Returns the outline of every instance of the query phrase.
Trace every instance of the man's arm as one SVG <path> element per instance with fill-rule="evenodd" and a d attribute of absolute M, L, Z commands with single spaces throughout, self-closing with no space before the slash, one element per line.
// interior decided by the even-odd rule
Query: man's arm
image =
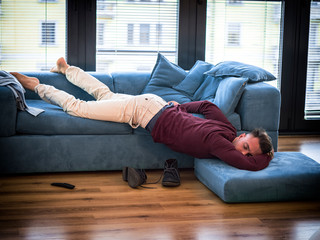
<path fill-rule="evenodd" d="M 186 109 L 188 113 L 195 113 L 202 114 L 204 115 L 206 119 L 217 120 L 223 122 L 229 122 L 228 120 L 219 108 L 213 103 L 206 100 L 204 101 L 198 101 L 186 103 L 180 106 Z"/>
<path fill-rule="evenodd" d="M 253 156 L 251 156 L 243 155 L 242 153 L 235 149 L 233 145 L 228 140 L 224 139 L 220 139 L 219 142 L 219 147 L 217 148 L 218 147 L 213 148 L 211 153 L 215 156 L 221 160 L 234 167 L 245 170 L 256 171 L 261 170 L 267 167 L 272 158 L 269 154 L 261 154 Z"/>

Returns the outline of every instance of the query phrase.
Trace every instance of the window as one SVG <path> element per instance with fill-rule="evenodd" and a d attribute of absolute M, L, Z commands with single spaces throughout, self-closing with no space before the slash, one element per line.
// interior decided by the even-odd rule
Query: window
<path fill-rule="evenodd" d="M 44 3 L 48 3 L 46 2 L 50 3 L 54 3 L 58 1 L 59 0 L 39 0 L 39 2 Z"/>
<path fill-rule="evenodd" d="M 232 46 L 240 46 L 241 32 L 241 27 L 239 23 L 228 23 L 228 32 L 227 41 L 227 45 Z"/>
<path fill-rule="evenodd" d="M 44 45 L 51 45 L 56 44 L 56 23 L 54 22 L 42 22 L 41 25 L 41 44 Z"/>
<path fill-rule="evenodd" d="M 140 44 L 143 45 L 148 45 L 150 42 L 150 24 L 141 24 L 140 27 Z"/>
<path fill-rule="evenodd" d="M 312 1 L 311 4 L 310 18 L 309 37 L 308 62 L 306 91 L 305 106 L 305 119 L 308 120 L 320 120 L 320 2 Z"/>
<path fill-rule="evenodd" d="M 99 45 L 103 45 L 104 43 L 104 36 L 105 30 L 104 32 L 105 27 L 105 23 L 98 23 L 97 26 L 97 44 Z"/>
<path fill-rule="evenodd" d="M 133 1 L 129 0 L 122 1 L 112 0 L 99 0 L 97 3 L 97 30 L 99 27 L 99 23 L 104 22 L 106 23 L 104 30 L 106 36 L 103 45 L 98 45 L 96 51 L 96 70 L 105 72 L 120 71 L 151 71 L 155 64 L 158 52 L 162 53 L 171 61 L 177 63 L 178 47 L 177 48 L 178 30 L 178 22 L 179 0 L 159 0 L 143 1 L 137 0 Z"/>
<path fill-rule="evenodd" d="M 228 3 L 231 4 L 241 4 L 242 2 L 242 0 L 228 0 Z"/>
<path fill-rule="evenodd" d="M 134 25 L 132 24 L 128 24 L 128 28 L 127 39 L 128 44 L 133 44 L 134 42 L 133 43 L 134 39 Z"/>
<path fill-rule="evenodd" d="M 206 61 L 216 64 L 220 62 L 230 60 L 242 62 L 258 66 L 263 68 L 269 71 L 276 76 L 279 81 L 281 75 L 279 71 L 279 63 L 281 59 L 281 39 L 282 33 L 281 20 L 281 16 L 282 1 L 257 1 L 245 0 L 241 1 L 219 0 L 207 0 L 207 7 L 206 47 Z M 279 82 L 273 81 L 270 83 L 276 86 L 280 86 Z"/>
<path fill-rule="evenodd" d="M 157 33 L 156 38 L 156 44 L 160 44 L 158 45 L 162 44 L 162 24 L 156 24 L 156 35 Z"/>
<path fill-rule="evenodd" d="M 0 68 L 7 71 L 36 71 L 49 70 L 55 63 L 56 59 L 66 55 L 66 4 L 65 0 L 53 1 L 31 1 L 23 0 L 17 1 L 3 0 L 1 3 L 0 28 L 0 44 L 1 48 L 0 57 Z"/>

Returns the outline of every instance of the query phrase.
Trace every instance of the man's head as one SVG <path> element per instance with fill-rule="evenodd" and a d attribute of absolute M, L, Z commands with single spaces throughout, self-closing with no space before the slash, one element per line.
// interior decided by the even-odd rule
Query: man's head
<path fill-rule="evenodd" d="M 264 129 L 255 129 L 248 134 L 243 133 L 234 139 L 233 144 L 235 146 L 236 150 L 240 151 L 243 155 L 252 155 L 264 154 L 268 153 L 269 154 L 273 157 L 273 147 L 271 139 L 268 135 Z"/>

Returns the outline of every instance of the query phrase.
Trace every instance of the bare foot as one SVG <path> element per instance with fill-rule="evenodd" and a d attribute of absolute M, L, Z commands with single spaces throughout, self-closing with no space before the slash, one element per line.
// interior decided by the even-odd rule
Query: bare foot
<path fill-rule="evenodd" d="M 40 83 L 38 79 L 34 77 L 29 77 L 25 75 L 21 74 L 17 72 L 10 72 L 22 85 L 25 88 L 34 91 L 34 88 Z"/>
<path fill-rule="evenodd" d="M 65 74 L 66 70 L 70 67 L 69 66 L 66 61 L 66 60 L 62 57 L 58 59 L 56 63 L 56 66 L 51 69 L 50 72 L 53 72 Z"/>

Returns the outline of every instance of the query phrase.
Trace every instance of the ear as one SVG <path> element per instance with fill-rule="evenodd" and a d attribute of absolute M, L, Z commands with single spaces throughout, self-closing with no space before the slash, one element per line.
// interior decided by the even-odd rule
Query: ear
<path fill-rule="evenodd" d="M 237 137 L 241 138 L 246 136 L 246 133 L 243 133 Z"/>

